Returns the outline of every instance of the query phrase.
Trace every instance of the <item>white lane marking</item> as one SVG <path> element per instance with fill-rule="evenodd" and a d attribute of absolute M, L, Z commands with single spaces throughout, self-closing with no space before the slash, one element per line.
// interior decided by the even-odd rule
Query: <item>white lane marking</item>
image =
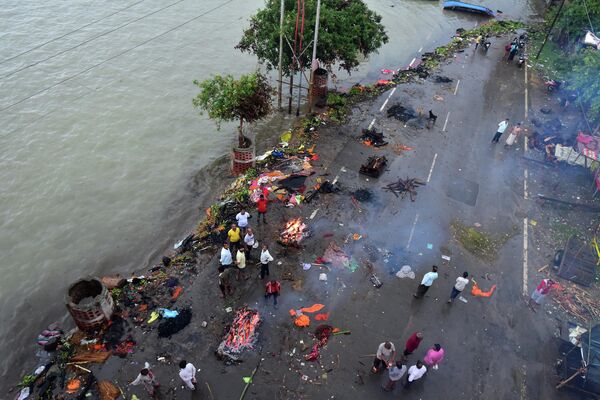
<path fill-rule="evenodd" d="M 524 171 L 524 179 L 523 192 L 524 190 L 523 196 L 526 201 L 528 198 L 528 171 L 526 168 Z"/>
<path fill-rule="evenodd" d="M 523 293 L 526 297 L 528 294 L 527 282 L 528 272 L 528 219 L 526 216 L 523 221 L 523 233 L 524 231 L 523 240 Z"/>
<path fill-rule="evenodd" d="M 395 86 L 390 93 L 388 97 L 389 100 L 393 95 L 395 92 L 397 88 Z"/>
<path fill-rule="evenodd" d="M 460 78 L 457 82 L 454 92 L 454 95 L 456 95 L 459 87 L 460 82 Z"/>
<path fill-rule="evenodd" d="M 409 65 L 409 68 L 411 68 L 413 64 L 416 60 L 416 56 L 415 59 L 414 57 Z"/>
<path fill-rule="evenodd" d="M 418 53 L 421 53 L 423 49 L 422 45 L 418 51 Z"/>
<path fill-rule="evenodd" d="M 448 112 L 446 117 L 445 122 L 443 127 L 442 132 L 446 131 L 447 124 L 449 119 L 450 112 Z"/>
<path fill-rule="evenodd" d="M 436 152 L 435 154 L 431 165 L 427 179 L 427 182 L 431 182 L 430 181 L 435 165 L 438 154 Z"/>
<path fill-rule="evenodd" d="M 374 117 L 373 119 L 369 125 L 368 127 L 369 131 L 373 126 L 376 121 L 376 120 Z"/>
<path fill-rule="evenodd" d="M 387 104 L 389 100 L 389 98 L 385 100 L 385 101 L 379 110 L 381 113 Z"/>
<path fill-rule="evenodd" d="M 332 183 L 332 185 L 335 185 L 337 182 L 339 178 L 339 177 L 337 174 Z"/>
<path fill-rule="evenodd" d="M 426 40 L 429 40 L 431 36 L 431 32 L 430 32 L 427 37 Z"/>
<path fill-rule="evenodd" d="M 312 218 L 313 220 L 319 210 L 321 209 L 319 208 L 318 208 L 314 210 L 312 214 L 311 214 L 309 218 L 312 220 Z"/>
<path fill-rule="evenodd" d="M 410 247 L 414 233 L 417 222 L 419 218 L 419 214 L 417 213 L 413 222 L 409 237 L 406 248 L 408 250 Z"/>
<path fill-rule="evenodd" d="M 526 120 L 528 117 L 528 72 L 527 61 L 526 59 L 524 63 L 525 65 L 524 71 L 525 79 L 524 77 L 525 83 L 525 89 L 524 94 L 525 98 L 525 102 L 524 109 L 525 107 L 524 116 Z"/>

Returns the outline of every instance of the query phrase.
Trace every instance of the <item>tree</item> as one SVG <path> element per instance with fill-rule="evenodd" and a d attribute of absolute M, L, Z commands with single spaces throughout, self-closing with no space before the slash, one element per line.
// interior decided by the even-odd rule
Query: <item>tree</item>
<path fill-rule="evenodd" d="M 580 37 L 587 30 L 591 30 L 590 21 L 594 29 L 600 28 L 600 0 L 578 0 L 576 1 L 567 1 L 561 14 L 557 22 L 557 26 L 563 35 L 566 35 L 572 41 Z M 557 11 L 556 7 L 546 16 L 546 20 L 552 19 Z"/>
<path fill-rule="evenodd" d="M 362 0 L 323 0 L 321 6 L 319 41 L 317 51 L 317 57 L 325 68 L 331 71 L 332 66 L 336 63 L 349 73 L 358 66 L 361 59 L 374 52 L 389 40 L 381 21 L 381 16 L 370 10 Z M 269 70 L 277 68 L 279 56 L 279 29 L 280 0 L 266 0 L 266 7 L 250 18 L 250 26 L 244 33 L 242 38 L 236 48 L 253 53 L 264 63 Z M 285 11 L 283 31 L 291 46 L 295 34 L 297 0 L 285 0 Z M 316 0 L 305 0 L 305 14 L 303 42 L 306 47 L 313 38 L 316 13 Z M 289 76 L 292 69 L 293 53 L 289 45 L 284 42 L 283 74 Z M 306 51 L 298 60 L 305 69 L 311 65 L 312 52 Z"/>
<path fill-rule="evenodd" d="M 201 110 L 206 111 L 209 117 L 215 121 L 218 129 L 223 121 L 239 121 L 238 134 L 239 147 L 250 147 L 250 140 L 243 135 L 243 128 L 244 122 L 255 122 L 267 116 L 271 110 L 271 97 L 272 89 L 265 76 L 258 72 L 241 76 L 239 80 L 235 80 L 233 76 L 229 75 L 223 76 L 219 75 L 201 82 L 196 80 L 192 82 L 202 90 L 193 100 L 193 105 Z"/>
<path fill-rule="evenodd" d="M 569 83 L 570 88 L 574 89 L 579 93 L 581 101 L 588 106 L 588 118 L 596 123 L 600 122 L 600 96 L 597 94 L 600 93 L 600 80 L 598 76 L 598 71 L 600 71 L 600 51 L 594 48 L 589 48 L 582 50 L 581 62 L 574 64 L 570 82 Z"/>

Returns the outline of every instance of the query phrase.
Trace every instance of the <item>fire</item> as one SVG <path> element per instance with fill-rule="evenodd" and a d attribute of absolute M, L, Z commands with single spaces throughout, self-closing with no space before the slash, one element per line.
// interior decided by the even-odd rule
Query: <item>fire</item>
<path fill-rule="evenodd" d="M 237 360 L 241 352 L 248 349 L 252 349 L 257 337 L 257 329 L 261 320 L 259 314 L 256 310 L 250 309 L 244 306 L 238 310 L 228 332 L 219 346 L 217 350 L 217 354 L 222 357 L 226 357 L 232 360 Z"/>
<path fill-rule="evenodd" d="M 372 147 L 374 146 L 372 141 L 369 139 L 365 139 L 364 141 L 363 139 L 363 144 L 368 145 L 366 146 Z"/>
<path fill-rule="evenodd" d="M 280 235 L 280 242 L 284 245 L 291 245 L 298 244 L 305 236 L 307 230 L 307 226 L 303 223 L 301 218 L 299 217 L 290 220 L 285 224 L 284 229 Z"/>

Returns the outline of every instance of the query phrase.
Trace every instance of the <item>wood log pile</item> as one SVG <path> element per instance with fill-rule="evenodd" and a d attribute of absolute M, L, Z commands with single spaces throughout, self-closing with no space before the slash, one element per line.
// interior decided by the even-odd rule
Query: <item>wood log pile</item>
<path fill-rule="evenodd" d="M 379 177 L 387 164 L 387 158 L 384 156 L 372 156 L 368 158 L 367 163 L 362 165 L 359 172 L 362 174 L 375 178 Z"/>
<path fill-rule="evenodd" d="M 554 299 L 559 308 L 568 313 L 576 317 L 581 321 L 588 321 L 592 319 L 596 320 L 600 319 L 600 300 L 596 298 L 590 291 L 589 289 L 584 289 L 574 284 L 559 285 L 559 287 L 553 290 Z"/>
<path fill-rule="evenodd" d="M 391 192 L 397 197 L 405 198 L 408 193 L 412 202 L 414 202 L 417 194 L 416 189 L 419 186 L 425 185 L 426 183 L 416 178 L 407 178 L 405 179 L 398 179 L 398 181 L 389 184 L 383 187 L 383 189 Z"/>

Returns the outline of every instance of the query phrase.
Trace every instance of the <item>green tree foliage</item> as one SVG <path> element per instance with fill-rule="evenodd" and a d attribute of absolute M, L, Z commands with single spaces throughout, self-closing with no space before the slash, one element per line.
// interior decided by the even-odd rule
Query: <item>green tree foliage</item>
<path fill-rule="evenodd" d="M 600 0 L 572 0 L 566 2 L 559 18 L 557 21 L 556 26 L 563 34 L 566 33 L 571 41 L 575 40 L 588 30 L 591 30 L 590 23 L 590 19 L 594 29 L 600 29 Z M 546 20 L 551 21 L 558 9 L 556 5 L 546 17 Z"/>
<path fill-rule="evenodd" d="M 370 10 L 362 0 L 322 0 L 317 57 L 325 68 L 330 69 L 335 64 L 349 72 L 357 67 L 361 59 L 374 52 L 389 40 L 381 21 L 381 16 Z M 280 0 L 266 0 L 266 7 L 250 18 L 250 27 L 245 31 L 241 40 L 235 48 L 253 53 L 270 69 L 277 69 L 279 53 L 279 34 Z M 304 48 L 313 40 L 317 0 L 306 0 L 303 42 Z M 284 34 L 292 46 L 295 32 L 297 0 L 285 0 Z M 290 74 L 293 52 L 284 38 L 283 71 L 285 76 Z M 308 50 L 300 58 L 301 65 L 306 68 L 311 64 L 312 51 Z"/>
<path fill-rule="evenodd" d="M 219 75 L 201 82 L 196 80 L 192 82 L 202 90 L 192 101 L 195 107 L 206 112 L 210 118 L 214 120 L 218 128 L 223 121 L 239 121 L 238 138 L 240 147 L 248 147 L 250 142 L 243 134 L 243 122 L 255 122 L 267 116 L 271 110 L 271 98 L 272 90 L 265 76 L 257 72 L 241 76 L 239 80 L 230 75 L 223 76 Z"/>
<path fill-rule="evenodd" d="M 600 80 L 599 76 L 600 72 L 600 51 L 593 48 L 589 48 L 582 51 L 581 62 L 574 64 L 572 78 L 570 82 L 570 87 L 577 91 L 581 97 L 582 102 L 588 106 L 588 117 L 596 122 L 600 122 Z"/>

